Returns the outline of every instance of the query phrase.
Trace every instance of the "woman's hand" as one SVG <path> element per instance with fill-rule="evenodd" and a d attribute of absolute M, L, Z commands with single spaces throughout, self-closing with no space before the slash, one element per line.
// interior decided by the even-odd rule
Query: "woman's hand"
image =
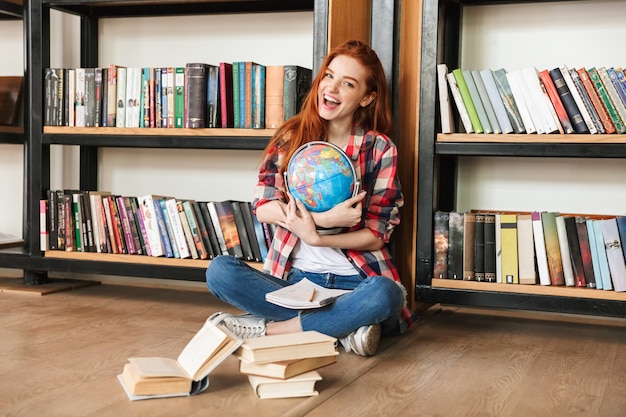
<path fill-rule="evenodd" d="M 287 229 L 299 237 L 303 241 L 308 244 L 314 246 L 318 244 L 320 236 L 317 232 L 316 225 L 310 212 L 309 213 L 302 202 L 290 196 L 290 199 L 286 207 L 284 220 L 277 221 L 277 224 Z"/>
<path fill-rule="evenodd" d="M 350 198 L 327 211 L 320 213 L 312 213 L 312 215 L 316 225 L 326 228 L 331 228 L 342 227 L 350 228 L 359 224 L 362 218 L 363 202 L 366 195 L 366 191 L 362 191 L 355 196 Z"/>

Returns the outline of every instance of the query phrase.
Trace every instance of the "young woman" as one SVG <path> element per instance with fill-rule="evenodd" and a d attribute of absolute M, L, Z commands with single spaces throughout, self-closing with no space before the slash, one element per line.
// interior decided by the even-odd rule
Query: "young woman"
<path fill-rule="evenodd" d="M 325 59 L 299 114 L 286 121 L 277 131 L 266 148 L 252 205 L 259 221 L 276 225 L 276 233 L 261 273 L 235 257 L 220 256 L 212 260 L 206 273 L 207 286 L 215 296 L 248 313 L 240 316 L 219 312 L 210 317 L 213 323 L 223 325 L 243 337 L 249 337 L 314 330 L 338 338 L 347 350 L 365 356 L 373 355 L 377 349 L 381 334 L 402 333 L 416 318 L 406 305 L 406 291 L 402 286 L 387 246 L 392 231 L 399 223 L 399 208 L 404 204 L 397 175 L 397 150 L 390 138 L 392 123 L 387 84 L 383 68 L 375 52 L 363 42 L 351 40 L 333 49 Z M 309 212 L 300 201 L 289 197 L 282 177 L 289 159 L 300 146 L 308 142 L 322 140 L 342 148 L 352 161 L 361 185 L 362 192 L 329 210 L 319 213 Z M 353 290 L 330 305 L 316 309 L 300 311 L 284 308 L 265 301 L 266 293 L 297 282 L 305 277 L 321 286 Z M 346 232 L 332 235 L 318 233 L 318 228 L 343 228 Z"/>

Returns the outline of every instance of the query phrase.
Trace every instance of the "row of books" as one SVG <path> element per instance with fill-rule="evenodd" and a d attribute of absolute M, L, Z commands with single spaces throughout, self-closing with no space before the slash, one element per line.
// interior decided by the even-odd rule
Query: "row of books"
<path fill-rule="evenodd" d="M 233 200 L 201 202 L 154 195 L 145 195 L 140 197 L 115 195 L 107 192 L 72 190 L 49 190 L 47 199 L 40 202 L 41 225 L 41 250 L 53 250 L 140 255 L 174 258 L 209 259 L 219 255 L 232 255 L 247 261 L 263 262 L 275 230 L 269 225 L 260 223 L 252 212 L 251 203 Z"/>
<path fill-rule="evenodd" d="M 131 401 L 168 397 L 196 395 L 209 387 L 209 374 L 228 357 L 233 354 L 240 359 L 240 370 L 247 378 L 257 398 L 279 398 L 302 397 L 318 395 L 315 386 L 316 382 L 322 379 L 317 369 L 336 362 L 338 353 L 335 346 L 336 339 L 314 331 L 268 336 L 260 338 L 242 339 L 222 326 L 215 326 L 209 318 L 203 326 L 187 344 L 176 359 L 163 357 L 130 357 L 117 378 Z"/>
<path fill-rule="evenodd" d="M 592 288 L 604 290 L 626 291 L 626 250 L 621 244 L 626 241 L 626 216 L 591 216 L 567 215 L 551 212 L 514 213 L 510 212 L 450 212 L 436 211 L 434 215 L 434 278 L 471 280 L 512 284 L 533 284 Z"/>
<path fill-rule="evenodd" d="M 201 63 L 189 63 L 182 67 L 146 68 L 111 65 L 105 68 L 46 68 L 44 76 L 44 126 L 153 128 L 276 128 L 283 122 L 297 113 L 311 85 L 312 73 L 310 69 L 295 65 L 267 66 L 250 61 L 238 61 L 232 63 L 222 62 L 217 65 Z"/>
<path fill-rule="evenodd" d="M 451 133 L 455 131 L 450 102 L 454 102 L 464 129 L 466 133 L 533 133 L 542 134 L 557 133 L 568 134 L 572 133 L 609 134 L 626 132 L 626 76 L 622 67 L 609 67 L 569 68 L 564 65 L 551 69 L 538 70 L 533 67 L 510 71 L 501 68 L 497 70 L 471 70 L 458 68 L 448 72 L 447 64 L 439 64 L 437 70 L 442 133 Z M 450 101 L 448 91 L 452 97 Z"/>

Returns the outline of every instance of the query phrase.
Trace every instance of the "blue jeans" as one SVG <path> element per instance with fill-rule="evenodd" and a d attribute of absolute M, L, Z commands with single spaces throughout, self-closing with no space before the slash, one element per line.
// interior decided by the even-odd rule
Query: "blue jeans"
<path fill-rule="evenodd" d="M 207 286 L 213 295 L 239 309 L 271 321 L 285 321 L 300 315 L 302 330 L 313 330 L 338 338 L 343 337 L 362 326 L 380 323 L 383 334 L 396 332 L 404 301 L 404 291 L 391 279 L 379 275 L 362 279 L 359 275 L 341 276 L 328 273 L 310 273 L 296 269 L 290 270 L 287 280 L 280 279 L 253 268 L 239 259 L 231 256 L 218 256 L 210 262 L 206 275 Z M 305 277 L 319 285 L 330 288 L 352 289 L 353 291 L 338 298 L 333 304 L 320 308 L 300 311 L 286 308 L 265 301 L 265 294 L 303 279 Z"/>

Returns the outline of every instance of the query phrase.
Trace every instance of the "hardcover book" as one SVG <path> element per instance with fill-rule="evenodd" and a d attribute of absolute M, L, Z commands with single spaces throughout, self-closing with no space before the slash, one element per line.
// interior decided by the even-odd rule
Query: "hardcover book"
<path fill-rule="evenodd" d="M 488 282 L 496 282 L 496 239 L 495 214 L 485 213 L 484 234 L 484 259 L 485 281 Z"/>
<path fill-rule="evenodd" d="M 243 109 L 240 103 L 240 110 L 243 111 L 243 128 L 252 128 L 252 116 L 253 112 L 252 110 L 254 98 L 252 84 L 253 86 L 253 67 L 260 64 L 252 61 L 244 61 L 243 74 L 244 74 L 243 81 Z M 240 77 L 240 90 L 242 87 Z M 241 66 L 240 71 L 241 73 Z M 240 94 L 241 96 L 241 89 Z"/>
<path fill-rule="evenodd" d="M 169 248 L 174 258 L 180 258 L 179 246 L 181 241 L 179 236 L 177 239 L 174 229 L 172 225 L 172 216 L 178 213 L 169 209 L 166 204 L 167 200 L 171 200 L 171 198 L 161 198 L 155 201 L 160 205 L 162 216 L 158 219 L 164 223 L 164 227 L 167 232 L 166 235 L 169 240 L 170 246 Z"/>
<path fill-rule="evenodd" d="M 283 110 L 283 116 L 285 121 L 301 111 L 302 103 L 310 91 L 312 82 L 312 70 L 310 69 L 295 65 L 284 65 Z"/>
<path fill-rule="evenodd" d="M 176 246 L 172 244 L 172 240 L 169 234 L 173 233 L 168 225 L 169 223 L 168 218 L 170 217 L 166 214 L 165 205 L 165 199 L 161 197 L 153 197 L 154 211 L 155 217 L 152 219 L 156 220 L 157 229 L 159 232 L 163 250 L 165 257 L 170 258 L 176 257 L 174 250 Z"/>
<path fill-rule="evenodd" d="M 254 256 L 250 242 L 250 237 L 246 228 L 241 206 L 239 201 L 230 200 L 232 208 L 233 217 L 239 238 L 243 255 L 243 259 L 249 261 L 254 260 Z"/>
<path fill-rule="evenodd" d="M 549 71 L 550 76 L 558 93 L 575 133 L 590 133 L 585 122 L 565 80 L 560 68 L 558 67 Z"/>
<path fill-rule="evenodd" d="M 242 215 L 247 236 L 249 241 L 253 256 L 253 260 L 257 262 L 262 262 L 264 257 L 261 253 L 261 250 L 259 246 L 259 241 L 256 236 L 256 230 L 254 225 L 254 221 L 250 202 L 241 201 L 239 204 Z"/>
<path fill-rule="evenodd" d="M 434 213 L 434 248 L 433 271 L 433 277 L 436 278 L 443 279 L 448 278 L 448 238 L 449 216 L 448 212 L 438 211 Z"/>
<path fill-rule="evenodd" d="M 175 67 L 174 70 L 174 107 L 173 111 L 174 115 L 174 128 L 180 128 L 184 127 L 185 108 L 185 90 L 186 86 L 185 73 L 185 68 L 181 67 Z"/>
<path fill-rule="evenodd" d="M 88 191 L 93 223 L 94 241 L 96 252 L 101 253 L 111 253 L 110 244 L 110 240 L 108 232 L 108 223 L 107 225 L 103 204 L 103 196 L 110 195 L 110 192 L 106 192 Z"/>
<path fill-rule="evenodd" d="M 599 115 L 596 110 L 593 104 L 589 95 L 584 87 L 576 69 L 570 69 L 569 71 L 573 82 L 585 108 L 587 111 L 596 130 L 596 132 L 602 134 L 606 133 L 603 125 Z"/>
<path fill-rule="evenodd" d="M 467 110 L 472 126 L 474 133 L 484 133 L 483 127 L 481 123 L 474 103 L 472 99 L 464 77 L 461 69 L 457 68 L 452 71 L 452 73 L 455 79 L 459 89 L 464 105 Z"/>
<path fill-rule="evenodd" d="M 139 209 L 142 215 L 144 227 L 146 232 L 147 240 L 151 249 L 151 256 L 157 257 L 165 255 L 161 237 L 159 230 L 158 217 L 155 211 L 154 197 L 150 195 L 139 196 L 138 202 L 139 204 Z"/>
<path fill-rule="evenodd" d="M 258 64 L 252 64 L 252 84 L 251 93 L 252 95 L 251 100 L 252 104 L 251 109 L 251 127 L 255 129 L 265 129 L 265 117 L 266 83 L 266 66 Z"/>
<path fill-rule="evenodd" d="M 184 234 L 188 249 L 191 255 L 191 259 L 199 259 L 199 256 L 192 233 L 188 218 L 181 201 L 176 200 L 176 206 Z"/>
<path fill-rule="evenodd" d="M 265 124 L 266 128 L 275 129 L 279 127 L 284 121 L 283 114 L 284 68 L 282 65 L 270 65 L 266 67 L 266 83 L 265 106 Z"/>
<path fill-rule="evenodd" d="M 207 92 L 206 96 L 207 98 L 207 106 L 206 127 L 211 128 L 217 128 L 221 126 L 220 103 L 220 92 L 219 88 L 220 80 L 219 66 L 215 65 L 208 65 Z"/>
<path fill-rule="evenodd" d="M 206 249 L 200 226 L 201 218 L 199 220 L 192 206 L 192 202 L 185 199 L 181 204 L 185 213 L 186 217 L 192 237 L 193 243 L 199 258 L 202 259 L 208 259 L 209 257 L 208 253 Z M 201 226 L 204 226 L 203 222 Z"/>
<path fill-rule="evenodd" d="M 518 255 L 517 219 L 517 214 L 500 214 L 500 227 L 502 259 L 502 283 L 511 284 L 519 284 Z"/>
<path fill-rule="evenodd" d="M 539 77 L 542 85 L 551 103 L 564 134 L 569 134 L 574 132 L 573 127 L 554 84 L 548 70 L 543 70 L 539 72 Z"/>
<path fill-rule="evenodd" d="M 464 218 L 463 213 L 453 212 L 449 212 L 449 219 L 448 244 L 448 278 L 461 280 L 463 277 L 463 248 L 464 230 L 463 232 Z"/>
<path fill-rule="evenodd" d="M 185 69 L 185 76 L 187 83 L 185 91 L 185 128 L 202 128 L 206 127 L 206 117 L 207 109 L 206 105 L 207 101 L 206 96 L 207 89 L 208 71 L 207 64 L 201 63 L 187 63 Z"/>
<path fill-rule="evenodd" d="M 240 238 L 235 220 L 232 204 L 230 200 L 214 202 L 214 206 L 217 217 L 216 218 L 219 224 L 226 248 L 229 254 L 238 258 L 244 259 L 243 251 Z"/>
<path fill-rule="evenodd" d="M 511 124 L 515 133 L 524 133 L 525 131 L 524 125 L 518 108 L 515 102 L 511 88 L 506 75 L 506 71 L 503 67 L 492 72 L 494 80 Z"/>
<path fill-rule="evenodd" d="M 95 78 L 95 68 L 84 68 L 85 91 L 84 96 L 84 107 L 85 127 L 94 127 L 96 118 L 95 112 L 96 110 Z"/>
<path fill-rule="evenodd" d="M 152 256 L 152 251 L 148 239 L 142 212 L 139 206 L 139 202 L 138 198 L 134 196 L 130 196 L 128 199 L 133 217 L 135 221 L 138 234 L 139 242 L 142 249 L 142 253 L 149 256 Z"/>
<path fill-rule="evenodd" d="M 190 247 L 189 247 L 181 221 L 176 198 L 169 198 L 164 200 L 171 227 L 176 244 L 176 248 L 180 258 L 182 259 L 191 257 Z"/>
<path fill-rule="evenodd" d="M 474 240 L 474 279 L 478 281 L 485 281 L 484 255 L 484 247 L 485 241 L 484 237 L 485 217 L 484 213 L 475 213 Z"/>
<path fill-rule="evenodd" d="M 217 203 L 211 201 L 206 203 L 207 210 L 214 230 L 216 239 L 218 243 L 219 253 L 226 255 L 238 256 L 235 253 L 236 248 L 239 248 L 239 257 L 243 257 L 241 250 L 240 245 L 235 245 L 232 241 L 230 242 L 231 248 L 228 247 L 226 243 L 226 238 L 222 229 L 221 223 L 217 209 Z M 234 221 L 231 216 L 229 229 L 229 240 L 232 240 L 232 228 L 235 228 Z"/>
<path fill-rule="evenodd" d="M 219 87 L 220 105 L 221 127 L 226 128 L 230 128 L 234 127 L 233 122 L 233 67 L 231 63 L 221 62 L 219 65 L 219 71 L 220 83 Z"/>
<path fill-rule="evenodd" d="M 176 359 L 161 357 L 133 357 L 129 359 L 118 379 L 131 401 L 138 400 L 165 397 L 194 395 L 208 388 L 208 374 L 242 345 L 243 341 L 223 327 L 217 327 L 207 320 L 203 326 L 188 343 Z"/>
<path fill-rule="evenodd" d="M 626 291 L 626 265 L 623 253 L 622 246 L 616 219 L 612 218 L 610 219 L 600 220 L 601 227 L 608 263 L 614 290 L 620 292 Z"/>
<path fill-rule="evenodd" d="M 622 121 L 626 121 L 626 105 L 622 101 L 617 90 L 610 77 L 605 67 L 598 67 L 597 71 L 608 94 Z"/>
<path fill-rule="evenodd" d="M 596 235 L 594 225 L 592 219 L 587 219 L 585 220 L 590 252 L 591 260 L 595 281 L 596 289 L 601 290 L 603 289 L 603 284 L 600 258 L 598 252 L 598 248 L 596 240 Z M 608 271 L 608 262 L 606 266 Z"/>
<path fill-rule="evenodd" d="M 208 259 L 213 259 L 215 256 L 209 237 L 208 229 L 201 211 L 200 204 L 196 201 L 190 201 L 190 203 L 198 229 L 203 245 L 205 251 L 207 255 Z"/>
<path fill-rule="evenodd" d="M 600 76 L 595 67 L 592 67 L 587 69 L 589 76 L 598 95 L 609 115 L 617 133 L 622 133 L 626 132 L 626 125 L 619 114 L 617 109 L 614 105 L 611 98 L 608 93 Z"/>
<path fill-rule="evenodd" d="M 142 88 L 141 87 L 141 68 L 137 67 L 130 67 L 126 69 L 126 93 L 125 97 L 126 109 L 125 127 L 136 128 L 134 127 L 139 127 L 140 113 L 140 101 Z"/>
<path fill-rule="evenodd" d="M 605 107 L 600 98 L 586 69 L 580 67 L 577 71 L 579 78 L 592 103 L 603 126 L 605 133 L 610 134 L 615 133 L 616 131 L 615 127 Z"/>
<path fill-rule="evenodd" d="M 560 69 L 564 79 L 577 106 L 589 133 L 594 134 L 599 133 L 584 102 L 572 78 L 570 70 L 566 66 L 562 65 Z"/>
<path fill-rule="evenodd" d="M 75 103 L 74 107 L 75 111 L 75 127 L 85 127 L 85 95 L 86 91 L 85 76 L 85 68 L 75 68 Z M 118 95 L 120 87 L 118 82 Z M 126 83 L 124 81 L 124 89 Z"/>
<path fill-rule="evenodd" d="M 463 279 L 467 281 L 471 281 L 476 279 L 474 275 L 474 244 L 476 232 L 476 214 L 468 212 L 463 214 Z"/>
<path fill-rule="evenodd" d="M 618 77 L 618 74 L 613 67 L 606 68 L 607 73 L 615 88 L 617 92 L 621 102 L 626 107 L 626 90 L 624 86 Z M 619 72 L 623 77 L 624 75 L 620 70 Z"/>
<path fill-rule="evenodd" d="M 118 211 L 122 228 L 124 241 L 126 242 L 127 254 L 138 254 L 138 249 L 135 244 L 135 240 L 130 226 L 130 217 L 127 211 L 125 200 L 123 196 L 117 196 L 115 200 L 117 207 L 117 211 Z"/>

